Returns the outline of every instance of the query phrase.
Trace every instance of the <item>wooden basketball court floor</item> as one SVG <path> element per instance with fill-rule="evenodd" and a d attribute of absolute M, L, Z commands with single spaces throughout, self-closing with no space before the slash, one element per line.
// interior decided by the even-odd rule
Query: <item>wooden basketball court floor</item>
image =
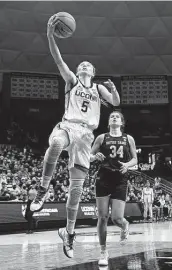
<path fill-rule="evenodd" d="M 57 233 L 57 231 L 49 231 L 37 232 L 29 235 L 24 233 L 16 234 L 0 235 L 0 270 L 14 270 L 45 270 L 43 269 L 51 270 L 61 269 L 62 270 L 87 270 L 106 269 L 125 270 L 130 269 L 134 270 L 139 269 L 148 270 L 172 269 L 172 221 L 165 221 L 167 222 L 149 223 L 139 223 L 130 225 L 130 235 L 128 240 L 125 245 L 120 245 L 119 240 L 119 229 L 115 226 L 108 226 L 108 230 L 107 245 L 110 257 L 108 267 L 98 267 L 99 247 L 96 231 L 96 227 L 87 227 L 77 228 L 76 231 L 77 235 L 75 245 L 75 256 L 73 259 L 69 259 L 63 254 L 62 247 L 62 242 Z"/>

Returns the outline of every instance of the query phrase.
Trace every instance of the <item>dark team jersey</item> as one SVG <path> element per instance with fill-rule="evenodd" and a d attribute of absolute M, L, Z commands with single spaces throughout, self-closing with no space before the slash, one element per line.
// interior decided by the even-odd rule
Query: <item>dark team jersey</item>
<path fill-rule="evenodd" d="M 113 171 L 114 170 L 119 170 L 120 166 L 119 161 L 124 162 L 124 163 L 129 161 L 130 159 L 131 161 L 130 148 L 130 147 L 128 139 L 127 134 L 123 133 L 120 137 L 114 137 L 112 136 L 108 133 L 106 133 L 102 144 L 100 148 L 100 152 L 105 156 L 105 158 L 101 165 L 101 167 L 103 167 Z"/>

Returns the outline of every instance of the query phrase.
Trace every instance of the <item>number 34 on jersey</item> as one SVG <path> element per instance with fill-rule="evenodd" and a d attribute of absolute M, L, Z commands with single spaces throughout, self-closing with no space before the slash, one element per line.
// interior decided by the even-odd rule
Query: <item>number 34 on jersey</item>
<path fill-rule="evenodd" d="M 111 145 L 110 148 L 111 152 L 109 156 L 112 158 L 116 158 L 114 157 L 119 156 L 121 158 L 125 157 L 124 156 L 123 145 L 122 145 L 118 147 L 115 145 Z"/>

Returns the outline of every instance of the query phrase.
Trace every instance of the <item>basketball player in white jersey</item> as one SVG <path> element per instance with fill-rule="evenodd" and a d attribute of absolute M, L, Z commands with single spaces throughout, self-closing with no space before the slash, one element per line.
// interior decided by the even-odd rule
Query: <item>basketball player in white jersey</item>
<path fill-rule="evenodd" d="M 63 229 L 59 229 L 59 235 L 63 241 L 63 251 L 67 257 L 72 258 L 73 256 L 73 241 L 75 236 L 74 229 L 81 193 L 82 195 L 83 184 L 90 165 L 90 159 L 91 145 L 94 139 L 93 130 L 98 127 L 100 116 L 100 107 L 101 103 L 100 99 L 100 95 L 107 101 L 114 106 L 118 106 L 120 102 L 119 95 L 114 84 L 110 80 L 106 83 L 111 90 L 111 94 L 105 86 L 92 83 L 92 79 L 95 74 L 95 70 L 92 64 L 86 61 L 81 63 L 77 68 L 76 76 L 63 60 L 53 35 L 55 26 L 53 15 L 48 22 L 47 33 L 50 51 L 59 70 L 62 77 L 65 81 L 65 112 L 62 120 L 63 121 L 56 125 L 49 139 L 49 147 L 46 152 L 44 158 L 42 181 L 37 197 L 31 205 L 31 210 L 35 211 L 42 208 L 45 200 L 45 196 L 57 161 L 63 149 L 66 149 L 69 154 L 69 165 L 68 165 L 70 177 L 69 195 L 66 206 L 67 212 L 67 226 Z"/>

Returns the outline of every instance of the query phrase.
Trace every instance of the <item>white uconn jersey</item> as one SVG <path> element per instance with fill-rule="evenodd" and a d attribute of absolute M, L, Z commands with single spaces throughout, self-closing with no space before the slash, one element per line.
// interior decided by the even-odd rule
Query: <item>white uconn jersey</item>
<path fill-rule="evenodd" d="M 73 122 L 80 123 L 84 123 L 88 125 L 93 130 L 97 128 L 99 123 L 100 115 L 100 109 L 101 103 L 97 87 L 97 84 L 93 83 L 91 87 L 89 88 L 85 87 L 78 79 L 77 82 L 71 90 L 66 93 L 65 100 L 65 112 L 63 118 L 63 120 L 67 120 Z"/>

